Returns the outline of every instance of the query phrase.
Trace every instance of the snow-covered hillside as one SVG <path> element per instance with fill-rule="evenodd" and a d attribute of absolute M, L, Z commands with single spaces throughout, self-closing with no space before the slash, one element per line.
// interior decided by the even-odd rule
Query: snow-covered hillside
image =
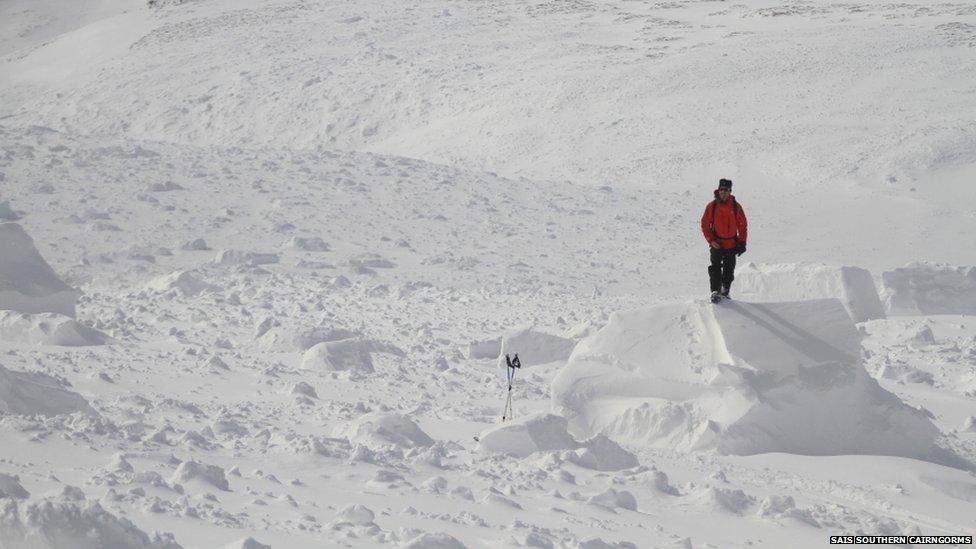
<path fill-rule="evenodd" d="M 976 226 L 976 7 L 964 2 L 626 1 L 357 2 L 276 0 L 8 0 L 0 9 L 0 548 L 511 547 L 820 547 L 835 534 L 974 534 L 976 527 L 976 247 L 967 243 Z M 707 254 L 698 219 L 719 177 L 731 177 L 751 224 L 731 302 L 705 302 Z M 523 359 L 512 390 L 515 420 L 501 424 L 507 390 L 504 353 Z"/>

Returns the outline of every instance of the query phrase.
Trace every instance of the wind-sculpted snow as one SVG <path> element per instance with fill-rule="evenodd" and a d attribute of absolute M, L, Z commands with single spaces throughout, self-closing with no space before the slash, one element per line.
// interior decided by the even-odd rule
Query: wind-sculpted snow
<path fill-rule="evenodd" d="M 884 454 L 942 461 L 950 459 L 934 445 L 940 433 L 927 417 L 880 387 L 860 364 L 860 336 L 839 300 L 826 300 L 758 304 L 732 301 L 713 306 L 694 303 L 666 305 L 615 314 L 600 332 L 581 343 L 552 386 L 555 403 L 568 417 L 572 429 L 585 436 L 600 433 L 636 443 L 690 450 L 715 449 L 722 453 L 746 455 L 764 452 L 785 452 L 818 455 L 845 454 Z"/>

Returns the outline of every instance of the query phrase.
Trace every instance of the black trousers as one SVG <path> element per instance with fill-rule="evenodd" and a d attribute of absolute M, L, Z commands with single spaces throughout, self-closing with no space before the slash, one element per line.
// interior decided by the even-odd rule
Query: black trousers
<path fill-rule="evenodd" d="M 722 291 L 722 286 L 728 291 L 734 278 L 734 271 L 736 263 L 735 249 L 720 249 L 710 248 L 710 254 L 711 264 L 708 268 L 711 292 Z"/>

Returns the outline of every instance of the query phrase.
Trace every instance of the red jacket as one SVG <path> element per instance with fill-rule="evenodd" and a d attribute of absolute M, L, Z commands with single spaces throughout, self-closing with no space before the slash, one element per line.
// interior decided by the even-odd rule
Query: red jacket
<path fill-rule="evenodd" d="M 716 199 L 708 204 L 701 219 L 701 230 L 707 242 L 717 241 L 722 249 L 734 249 L 737 243 L 745 243 L 747 239 L 747 220 L 742 206 L 735 201 L 735 197 L 731 195 L 723 204 Z"/>

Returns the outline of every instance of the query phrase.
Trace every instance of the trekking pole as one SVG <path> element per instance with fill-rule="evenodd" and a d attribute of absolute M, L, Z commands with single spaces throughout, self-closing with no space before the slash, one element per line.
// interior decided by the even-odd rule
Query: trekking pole
<path fill-rule="evenodd" d="M 516 369 L 521 369 L 521 365 L 517 352 L 512 360 L 507 353 L 505 356 L 507 365 L 507 372 L 508 388 L 506 404 L 503 412 L 502 421 L 511 420 L 514 414 L 512 400 L 512 391 L 516 373 Z"/>

